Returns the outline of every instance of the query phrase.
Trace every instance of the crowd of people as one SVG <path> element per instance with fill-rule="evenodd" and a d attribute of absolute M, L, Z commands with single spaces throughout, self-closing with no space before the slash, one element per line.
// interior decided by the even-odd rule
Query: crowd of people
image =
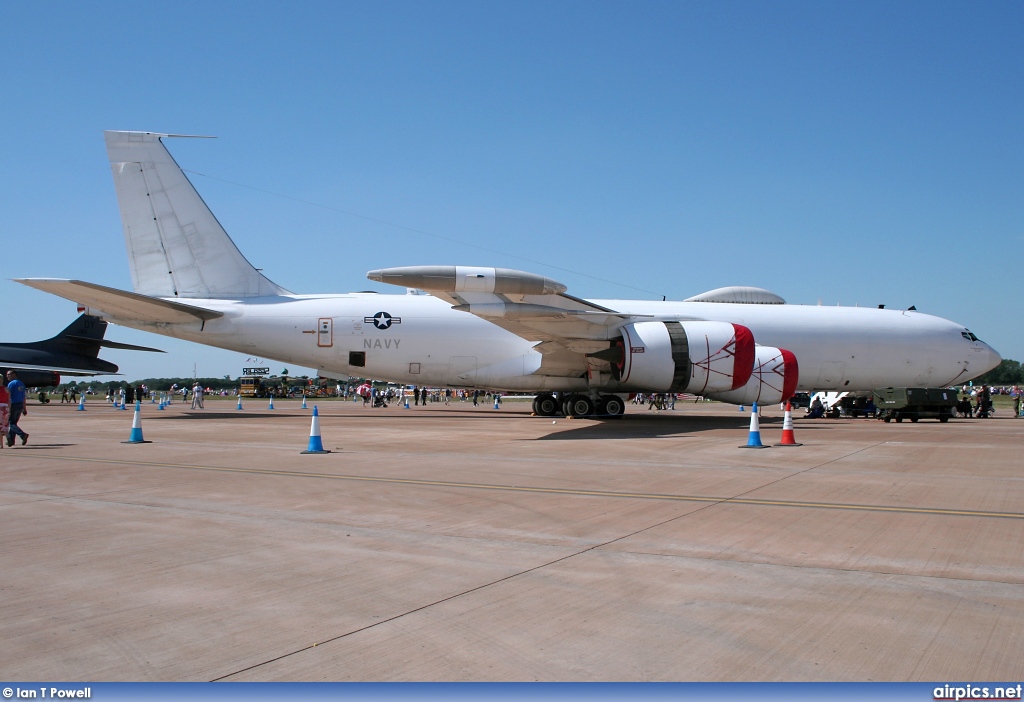
<path fill-rule="evenodd" d="M 392 386 L 380 387 L 368 381 L 356 386 L 342 390 L 342 398 L 352 397 L 357 402 L 361 399 L 364 407 L 387 407 L 394 402 L 404 402 L 411 399 L 410 406 L 427 406 L 428 402 L 449 406 L 453 399 L 462 402 L 472 402 L 474 407 L 480 406 L 481 401 L 488 402 L 495 401 L 500 405 L 502 394 L 498 392 L 445 388 L 422 388 L 417 386 L 410 389 Z"/>
<path fill-rule="evenodd" d="M 387 407 L 390 403 L 411 400 L 414 406 L 425 406 L 429 403 L 449 405 L 454 400 L 472 403 L 474 407 L 483 403 L 501 402 L 501 392 L 444 388 L 405 388 L 379 385 L 366 381 L 359 385 L 338 385 L 336 391 L 339 396 L 363 402 L 365 407 Z M 28 412 L 25 400 L 29 390 L 17 376 L 17 371 L 9 370 L 6 377 L 6 384 L 0 382 L 0 446 L 12 447 L 17 437 L 24 446 L 30 435 L 20 428 L 19 422 Z M 1024 418 L 1024 390 L 1019 386 L 994 387 L 983 386 L 963 386 L 960 390 L 962 395 L 955 407 L 956 416 L 988 419 L 994 412 L 993 395 L 1007 395 L 1013 400 L 1013 417 Z M 152 392 L 145 384 L 111 383 L 106 388 L 106 402 L 129 404 L 151 398 Z M 671 410 L 682 396 L 671 393 L 637 393 L 630 398 L 633 404 L 656 410 Z M 204 397 L 212 391 L 197 382 L 190 387 L 171 386 L 170 395 L 181 395 L 183 401 L 192 400 L 191 409 L 204 409 Z M 806 418 L 824 417 L 830 408 L 824 404 L 819 396 L 815 396 L 807 410 Z M 61 404 L 78 402 L 80 388 L 75 385 L 64 385 L 62 389 Z M 869 397 L 857 406 L 858 414 L 871 417 L 877 414 L 873 399 Z M 49 402 L 43 390 L 38 398 L 41 403 Z M 93 394 L 93 387 L 80 392 Z"/>

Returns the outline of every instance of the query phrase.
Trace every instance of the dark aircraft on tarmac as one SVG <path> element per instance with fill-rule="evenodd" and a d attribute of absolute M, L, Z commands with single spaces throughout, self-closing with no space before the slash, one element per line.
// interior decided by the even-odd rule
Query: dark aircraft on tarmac
<path fill-rule="evenodd" d="M 158 349 L 103 340 L 108 323 L 100 318 L 83 314 L 55 337 L 42 341 L 26 343 L 0 343 L 0 372 L 5 374 L 7 370 L 16 370 L 19 379 L 28 387 L 57 386 L 60 382 L 60 375 L 84 376 L 114 374 L 118 372 L 118 366 L 97 357 L 101 347 L 128 350 L 163 352 Z"/>

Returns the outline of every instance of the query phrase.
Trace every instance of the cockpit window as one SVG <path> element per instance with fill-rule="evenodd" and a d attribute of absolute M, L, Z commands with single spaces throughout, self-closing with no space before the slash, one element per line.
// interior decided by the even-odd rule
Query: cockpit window
<path fill-rule="evenodd" d="M 977 337 L 972 333 L 968 330 L 966 330 L 961 332 L 961 336 L 966 339 L 972 341 L 979 341 L 978 337 Z"/>

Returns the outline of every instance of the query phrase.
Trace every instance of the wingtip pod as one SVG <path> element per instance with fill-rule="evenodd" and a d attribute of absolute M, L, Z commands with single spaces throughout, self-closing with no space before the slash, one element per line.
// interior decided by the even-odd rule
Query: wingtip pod
<path fill-rule="evenodd" d="M 512 269 L 462 266 L 407 266 L 372 270 L 367 273 L 367 279 L 397 286 L 439 292 L 475 292 L 536 295 L 559 294 L 568 290 L 565 285 L 540 275 Z"/>

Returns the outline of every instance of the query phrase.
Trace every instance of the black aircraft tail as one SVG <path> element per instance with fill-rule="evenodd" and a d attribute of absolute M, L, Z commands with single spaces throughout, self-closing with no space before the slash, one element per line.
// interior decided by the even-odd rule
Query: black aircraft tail
<path fill-rule="evenodd" d="M 93 357 L 97 357 L 101 347 L 129 350 L 160 352 L 158 349 L 105 340 L 104 337 L 108 322 L 98 317 L 82 314 L 60 333 L 50 339 L 36 343 L 37 347 L 53 351 Z"/>
<path fill-rule="evenodd" d="M 41 346 L 50 350 L 93 357 L 97 357 L 108 325 L 106 321 L 93 316 L 82 314 L 57 335 L 45 341 L 37 342 Z"/>

